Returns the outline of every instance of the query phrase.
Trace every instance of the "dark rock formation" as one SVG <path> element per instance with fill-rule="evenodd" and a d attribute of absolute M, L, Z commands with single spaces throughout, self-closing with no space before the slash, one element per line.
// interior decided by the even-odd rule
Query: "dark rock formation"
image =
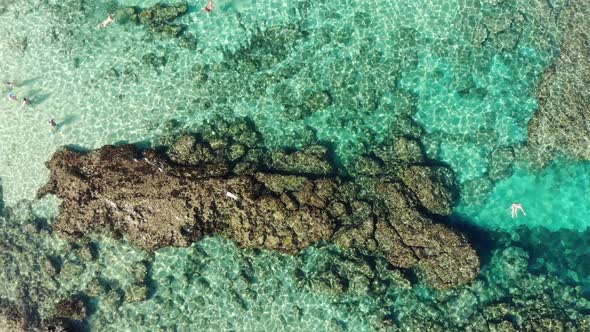
<path fill-rule="evenodd" d="M 138 11 L 138 9 L 134 7 L 122 7 L 117 9 L 114 13 L 115 21 L 120 24 L 125 24 L 130 22 L 137 23 L 139 22 Z"/>
<path fill-rule="evenodd" d="M 326 195 L 336 190 L 328 190 L 318 195 L 316 187 L 336 187 L 338 183 L 332 179 L 306 180 L 305 185 L 301 190 L 290 194 L 277 194 L 267 188 L 253 176 L 241 176 L 227 177 L 229 169 L 226 164 L 206 164 L 202 166 L 188 167 L 171 165 L 152 150 L 140 154 L 132 145 L 121 147 L 106 147 L 85 155 L 65 149 L 57 152 L 48 165 L 53 171 L 53 180 L 41 192 L 52 192 L 63 198 L 63 209 L 54 227 L 62 233 L 75 236 L 91 231 L 105 229 L 117 235 L 125 234 L 131 242 L 147 250 L 153 250 L 166 246 L 186 246 L 208 234 L 221 233 L 235 240 L 243 247 L 263 247 L 293 253 L 333 234 L 335 224 L 323 209 L 327 203 Z"/>
<path fill-rule="evenodd" d="M 0 299 L 0 329 L 3 331 L 13 331 L 17 332 L 22 331 L 26 331 L 29 327 L 29 321 L 27 318 L 25 313 L 19 308 L 15 305 L 7 301 Z"/>
<path fill-rule="evenodd" d="M 401 183 L 379 180 L 374 180 L 373 186 L 376 195 L 382 199 L 380 212 L 378 208 L 367 214 L 362 222 L 352 227 L 346 227 L 335 236 L 335 241 L 343 247 L 353 247 L 369 253 L 377 253 L 383 256 L 393 265 L 397 267 L 407 268 L 416 267 L 423 280 L 437 288 L 445 288 L 468 282 L 475 277 L 473 266 L 479 266 L 479 260 L 462 236 L 439 224 L 435 224 L 418 211 L 420 206 L 419 200 Z"/>
<path fill-rule="evenodd" d="M 46 332 L 56 332 L 79 331 L 87 330 L 87 327 L 80 322 L 68 318 L 58 317 L 53 317 L 42 320 L 38 313 L 35 309 L 26 305 L 18 305 L 14 303 L 0 299 L 0 331 L 19 332 L 27 332 L 31 331 Z"/>
<path fill-rule="evenodd" d="M 87 310 L 85 301 L 84 297 L 76 296 L 71 298 L 62 300 L 56 304 L 55 309 L 56 316 L 76 320 L 81 320 L 85 318 L 87 314 Z"/>
<path fill-rule="evenodd" d="M 332 239 L 342 246 L 373 255 L 384 257 L 395 267 L 414 268 L 426 283 L 437 288 L 444 288 L 468 282 L 478 274 L 479 262 L 476 253 L 462 236 L 429 219 L 431 215 L 447 215 L 452 211 L 454 174 L 446 167 L 411 166 L 392 168 L 396 174 L 381 171 L 379 176 L 361 176 L 354 181 L 336 176 L 337 169 L 326 159 L 327 148 L 318 146 L 296 151 L 268 151 L 263 148 L 256 132 L 246 123 L 227 125 L 220 122 L 216 131 L 206 133 L 207 142 L 198 136 L 182 136 L 167 151 L 168 157 L 154 150 L 139 151 L 132 145 L 116 147 L 110 145 L 85 154 L 65 149 L 56 152 L 47 165 L 51 172 L 50 182 L 39 190 L 40 196 L 51 192 L 63 200 L 60 213 L 52 227 L 69 238 L 78 238 L 92 232 L 106 232 L 118 237 L 124 236 L 132 243 L 147 250 L 155 250 L 167 246 L 187 246 L 207 235 L 218 234 L 231 239 L 244 248 L 265 248 L 293 254 L 319 241 Z"/>
<path fill-rule="evenodd" d="M 288 153 L 283 151 L 278 151 L 271 154 L 272 160 L 271 166 L 275 169 L 284 172 L 305 174 L 328 175 L 336 172 L 330 163 L 326 159 L 327 148 L 322 146 L 313 146 L 303 151 L 296 151 L 292 153 Z"/>
<path fill-rule="evenodd" d="M 178 17 L 187 13 L 188 11 L 188 4 L 185 2 L 181 2 L 173 5 L 161 4 L 157 4 L 149 8 L 144 9 L 139 15 L 139 22 L 151 31 L 151 32 L 158 33 L 171 37 L 177 37 L 183 31 L 184 27 L 170 23 Z"/>
<path fill-rule="evenodd" d="M 125 24 L 130 22 L 134 23 L 138 23 L 142 25 L 150 32 L 156 35 L 172 38 L 177 38 L 180 46 L 188 49 L 195 50 L 197 45 L 197 40 L 195 36 L 186 30 L 186 26 L 173 23 L 177 18 L 184 15 L 188 12 L 188 2 L 180 2 L 173 4 L 165 4 L 159 3 L 144 9 L 140 9 L 136 7 L 120 7 L 114 13 L 115 17 L 115 21 L 121 24 Z"/>
<path fill-rule="evenodd" d="M 546 71 L 541 84 L 537 90 L 537 97 L 539 101 L 539 109 L 534 115 L 529 124 L 528 143 L 536 150 L 543 150 L 546 154 L 538 153 L 545 158 L 551 158 L 554 153 L 564 153 L 577 159 L 590 160 L 590 59 L 589 53 L 590 38 L 588 34 L 590 27 L 590 8 L 585 1 L 570 1 L 561 11 L 558 19 L 558 23 L 562 38 L 560 48 L 560 55 L 553 64 Z"/>

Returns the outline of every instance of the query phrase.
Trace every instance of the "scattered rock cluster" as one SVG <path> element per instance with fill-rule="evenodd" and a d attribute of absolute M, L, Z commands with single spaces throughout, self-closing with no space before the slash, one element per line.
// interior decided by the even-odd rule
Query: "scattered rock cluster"
<path fill-rule="evenodd" d="M 184 15 L 188 12 L 188 2 L 181 2 L 173 4 L 166 4 L 158 3 L 151 7 L 141 9 L 136 7 L 121 7 L 116 10 L 114 14 L 117 23 L 125 24 L 130 22 L 143 25 L 150 33 L 170 38 L 178 38 L 180 46 L 195 50 L 197 42 L 196 37 L 186 30 L 185 25 L 175 23 L 176 19 Z"/>
<path fill-rule="evenodd" d="M 357 303 L 359 297 L 364 298 L 369 295 L 372 302 L 364 303 L 367 320 L 374 322 L 375 330 L 384 329 L 390 331 L 585 331 L 590 328 L 590 301 L 584 296 L 582 288 L 566 284 L 551 274 L 536 274 L 530 272 L 532 255 L 508 240 L 507 246 L 501 245 L 491 253 L 491 259 L 484 267 L 477 281 L 470 284 L 443 291 L 417 290 L 406 276 L 398 270 L 388 270 L 382 261 L 355 256 L 335 248 L 327 247 L 302 255 L 303 264 L 298 276 L 306 287 L 316 292 L 339 294 L 343 303 Z M 509 233 L 496 234 L 486 234 L 491 237 L 509 237 Z M 553 263 L 549 259 L 543 263 L 549 266 Z"/>
<path fill-rule="evenodd" d="M 40 332 L 55 332 L 78 331 L 87 329 L 82 320 L 86 317 L 86 303 L 79 299 L 74 298 L 60 302 L 56 307 L 56 316 L 45 319 L 42 318 L 34 307 L 29 305 L 28 299 L 23 298 L 21 303 L 13 303 L 0 298 L 0 331 L 21 332 L 37 331 Z"/>
<path fill-rule="evenodd" d="M 395 267 L 415 269 L 425 282 L 436 288 L 445 288 L 467 283 L 478 275 L 479 259 L 465 237 L 432 220 L 438 216 L 449 214 L 453 203 L 454 177 L 449 168 L 405 162 L 418 156 L 392 157 L 393 165 L 379 158 L 384 170 L 365 174 L 359 169 L 354 179 L 341 177 L 325 146 L 314 146 L 301 150 L 267 150 L 253 126 L 244 120 L 230 123 L 220 121 L 199 135 L 182 135 L 165 153 L 150 149 L 141 151 L 132 145 L 108 146 L 84 154 L 64 148 L 55 153 L 47 165 L 51 172 L 49 183 L 39 190 L 39 195 L 55 194 L 62 200 L 61 211 L 53 227 L 59 233 L 75 239 L 94 232 L 105 232 L 116 237 L 124 237 L 137 246 L 150 251 L 169 246 L 187 246 L 207 235 L 218 234 L 231 239 L 244 248 L 266 248 L 292 254 L 323 240 L 329 240 L 364 253 L 384 257 Z M 419 149 L 407 147 L 414 155 Z"/>

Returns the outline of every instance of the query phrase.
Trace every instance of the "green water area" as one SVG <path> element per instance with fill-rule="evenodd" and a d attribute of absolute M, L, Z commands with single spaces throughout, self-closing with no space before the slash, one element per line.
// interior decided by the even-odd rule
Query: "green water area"
<path fill-rule="evenodd" d="M 208 8 L 208 0 L 0 0 L 0 331 L 250 331 L 590 331 L 590 2 L 584 0 L 214 0 Z M 122 178 L 143 184 L 173 173 L 183 187 L 173 192 L 176 200 L 204 176 L 192 172 L 202 172 L 215 179 L 196 186 L 234 185 L 220 193 L 227 204 L 254 204 L 259 214 L 241 213 L 266 232 L 263 240 L 234 230 L 235 220 L 222 203 L 212 203 L 219 213 L 212 217 L 198 207 L 193 222 L 209 225 L 181 231 L 183 239 L 162 240 L 156 232 L 177 222 L 173 213 L 158 226 L 143 212 L 166 207 L 166 198 L 155 202 L 145 188 L 121 182 L 116 198 L 91 179 Z M 80 156 L 109 145 L 121 147 L 134 143 L 137 154 L 129 164 L 146 163 L 140 174 L 116 166 L 116 152 L 96 165 Z M 250 176 L 264 183 L 282 204 L 280 208 L 236 188 L 238 180 Z M 281 237 L 285 210 L 307 218 L 310 239 L 294 225 L 284 226 L 297 236 Z M 451 257 L 455 241 L 466 248 L 466 258 Z M 313 183 L 317 197 L 303 198 L 304 183 Z M 318 189 L 323 180 L 336 189 L 323 196 Z M 391 238 L 379 238 L 381 224 L 390 225 Z M 80 193 L 103 203 L 91 206 Z M 134 226 L 145 231 L 145 239 L 133 232 Z M 396 189 L 406 204 L 392 198 Z M 141 242 L 152 235 L 159 243 Z M 186 153 L 187 135 L 194 139 Z M 128 217 L 114 217 L 116 209 Z"/>

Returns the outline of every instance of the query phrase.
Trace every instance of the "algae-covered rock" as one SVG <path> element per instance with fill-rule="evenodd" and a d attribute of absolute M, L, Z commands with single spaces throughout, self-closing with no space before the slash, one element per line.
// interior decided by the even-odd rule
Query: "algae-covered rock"
<path fill-rule="evenodd" d="M 56 276 L 59 272 L 59 266 L 56 259 L 55 259 L 51 257 L 47 257 L 43 260 L 43 264 L 42 266 L 43 272 L 51 276 Z"/>
<path fill-rule="evenodd" d="M 332 174 L 336 171 L 326 159 L 327 148 L 320 146 L 313 146 L 301 151 L 296 151 L 291 153 L 284 151 L 276 151 L 271 154 L 272 162 L 271 167 L 279 171 L 284 171 L 296 174 L 310 174 L 325 175 Z"/>
<path fill-rule="evenodd" d="M 151 32 L 158 33 L 164 36 L 171 38 L 179 37 L 185 30 L 186 28 L 184 25 L 168 24 L 164 25 L 158 26 L 150 26 L 149 28 Z M 184 40 L 185 46 L 190 46 L 186 43 L 190 41 L 188 40 Z"/>
<path fill-rule="evenodd" d="M 151 7 L 142 10 L 139 15 L 139 19 L 142 24 L 152 28 L 158 29 L 161 27 L 174 20 L 178 17 L 187 13 L 188 11 L 188 2 L 181 2 L 179 3 L 170 5 L 166 4 L 157 4 Z"/>
<path fill-rule="evenodd" d="M 196 50 L 198 41 L 196 37 L 191 33 L 186 31 L 180 36 L 179 41 L 179 45 L 184 48 L 186 48 L 190 50 Z"/>
<path fill-rule="evenodd" d="M 85 153 L 64 149 L 57 152 L 47 164 L 51 172 L 50 181 L 38 192 L 40 196 L 51 192 L 62 200 L 60 213 L 53 224 L 53 229 L 64 237 L 74 239 L 98 232 L 126 238 L 130 243 L 150 251 L 167 246 L 188 246 L 208 235 L 216 234 L 231 239 L 244 248 L 265 248 L 293 254 L 321 241 L 332 241 L 354 252 L 384 258 L 394 267 L 414 269 L 426 284 L 436 288 L 446 288 L 470 282 L 477 274 L 479 261 L 475 252 L 461 235 L 439 224 L 435 224 L 424 211 L 442 215 L 448 214 L 453 202 L 453 173 L 441 166 L 398 165 L 387 172 L 352 179 L 335 176 L 336 170 L 328 160 L 328 148 L 321 146 L 312 146 L 303 150 L 268 150 L 260 146 L 258 135 L 247 121 L 232 123 L 219 122 L 219 130 L 205 131 L 202 136 L 188 135 L 180 136 L 165 153 L 150 149 L 140 150 L 131 145 L 115 147 L 109 146 Z M 373 286 L 368 279 L 357 283 L 359 292 Z M 75 262 L 66 261 L 62 269 L 75 274 Z M 253 139 L 241 145 L 244 135 Z M 237 158 L 238 162 L 230 168 L 231 160 Z M 210 144 L 219 139 L 224 144 Z M 135 282 L 144 282 L 138 276 Z"/>
<path fill-rule="evenodd" d="M 371 281 L 377 278 L 375 271 L 369 262 L 362 259 L 362 257 L 355 256 L 353 252 L 328 247 L 307 252 L 302 258 L 302 267 L 297 274 L 298 280 L 317 292 L 332 293 L 338 293 L 345 292 L 358 295 L 363 295 L 368 293 L 371 287 Z M 311 263 L 311 268 L 305 263 Z M 330 254 L 325 254 L 326 250 Z"/>
<path fill-rule="evenodd" d="M 410 137 L 400 136 L 394 136 L 391 140 L 390 144 L 386 144 L 375 148 L 374 151 L 375 156 L 379 158 L 385 166 L 386 164 L 388 168 L 402 165 L 407 165 L 425 163 L 426 161 L 426 156 L 418 140 Z"/>
<path fill-rule="evenodd" d="M 74 297 L 62 300 L 57 303 L 55 307 L 55 316 L 60 317 L 68 318 L 76 320 L 81 320 L 85 318 L 88 313 L 86 302 L 86 299 L 80 296 L 74 296 Z"/>
<path fill-rule="evenodd" d="M 476 276 L 479 270 L 479 260 L 475 252 L 462 236 L 449 230 L 442 225 L 434 224 L 415 209 L 420 203 L 406 194 L 406 189 L 400 183 L 390 183 L 378 182 L 373 185 L 376 194 L 383 198 L 386 208 L 384 212 L 389 218 L 379 218 L 375 211 L 366 217 L 364 222 L 355 228 L 347 228 L 337 233 L 335 240 L 340 245 L 367 251 L 373 255 L 382 256 L 394 266 L 405 268 L 415 268 L 424 281 L 434 288 L 445 288 L 468 282 Z"/>
<path fill-rule="evenodd" d="M 309 109 L 312 113 L 319 110 L 323 110 L 327 108 L 331 105 L 332 101 L 332 97 L 330 95 L 327 91 L 322 91 L 311 94 L 309 98 L 305 102 L 305 108 Z"/>
<path fill-rule="evenodd" d="M 230 161 L 234 161 L 239 159 L 245 155 L 247 151 L 247 149 L 244 145 L 240 144 L 233 144 L 229 147 L 228 152 L 228 158 Z"/>
<path fill-rule="evenodd" d="M 221 156 L 215 153 L 213 149 L 206 144 L 199 141 L 194 135 L 183 135 L 167 150 L 167 156 L 173 161 L 179 164 L 188 165 L 197 165 L 209 163 L 218 163 L 222 160 Z"/>
<path fill-rule="evenodd" d="M 406 137 L 399 137 L 394 140 L 393 147 L 395 154 L 396 159 L 402 162 L 407 163 L 419 163 L 425 161 L 425 155 L 418 141 L 414 139 Z"/>
<path fill-rule="evenodd" d="M 349 169 L 349 172 L 353 175 L 363 175 L 374 176 L 379 175 L 384 173 L 385 171 L 381 162 L 377 159 L 370 156 L 362 156 L 356 160 Z"/>
<path fill-rule="evenodd" d="M 75 247 L 74 251 L 77 257 L 82 260 L 82 261 L 87 262 L 91 261 L 95 259 L 97 254 L 95 249 L 93 245 L 89 244 L 84 244 Z"/>
<path fill-rule="evenodd" d="M 266 174 L 262 173 L 255 174 L 256 179 L 265 185 L 269 189 L 272 191 L 280 194 L 286 191 L 294 192 L 302 190 L 307 182 L 306 178 L 301 176 L 281 175 Z"/>
<path fill-rule="evenodd" d="M 125 294 L 124 298 L 124 302 L 129 303 L 145 301 L 147 299 L 148 295 L 148 288 L 145 284 L 135 283 L 134 283 L 125 288 L 124 292 Z"/>
<path fill-rule="evenodd" d="M 67 261 L 65 262 L 64 262 L 61 268 L 60 273 L 61 277 L 68 279 L 69 278 L 75 278 L 81 274 L 84 270 L 84 266 L 82 264 L 75 261 Z"/>
<path fill-rule="evenodd" d="M 0 327 L 3 331 L 7 331 L 24 332 L 29 330 L 29 323 L 26 316 L 27 313 L 22 312 L 22 310 L 18 306 L 3 299 L 0 299 Z"/>
<path fill-rule="evenodd" d="M 260 71 L 271 67 L 285 58 L 291 49 L 297 41 L 305 36 L 304 32 L 295 25 L 274 25 L 254 35 L 246 49 L 241 50 L 234 55 L 247 63 L 251 63 L 256 68 Z"/>
<path fill-rule="evenodd" d="M 146 280 L 148 273 L 148 265 L 147 267 L 148 262 L 144 261 L 134 262 L 131 268 L 132 275 L 133 279 L 134 280 L 139 283 L 143 282 Z"/>
<path fill-rule="evenodd" d="M 410 166 L 401 168 L 398 175 L 404 183 L 417 197 L 420 201 L 422 205 L 428 209 L 433 213 L 443 215 L 449 215 L 452 211 L 452 206 L 458 192 L 458 184 L 456 183 L 453 171 L 449 167 L 433 166 Z"/>
<path fill-rule="evenodd" d="M 120 24 L 124 24 L 130 22 L 135 23 L 139 23 L 138 10 L 136 7 L 121 7 L 116 10 L 113 15 L 116 22 Z"/>
<path fill-rule="evenodd" d="M 86 287 L 85 292 L 88 296 L 94 297 L 98 296 L 104 292 L 105 290 L 102 283 L 101 283 L 99 279 L 95 278 L 88 283 Z"/>
<path fill-rule="evenodd" d="M 109 147 L 85 154 L 66 150 L 57 153 L 49 163 L 54 170 L 55 180 L 40 192 L 54 192 L 65 198 L 63 212 L 54 225 L 54 229 L 69 236 L 96 231 L 107 231 L 125 235 L 131 242 L 145 249 L 151 250 L 170 245 L 186 246 L 210 233 L 218 233 L 226 235 L 245 247 L 257 247 L 262 246 L 287 252 L 294 252 L 331 235 L 334 227 L 334 222 L 328 218 L 328 213 L 313 205 L 316 201 L 327 199 L 314 191 L 317 187 L 314 180 L 306 180 L 308 185 L 304 186 L 298 191 L 300 206 L 298 210 L 288 212 L 279 195 L 263 191 L 265 186 L 252 176 L 220 177 L 225 173 L 220 165 L 212 164 L 211 169 L 222 169 L 221 173 L 203 173 L 203 169 L 172 165 L 152 152 L 144 150 L 142 158 L 133 146 Z M 76 192 L 73 186 L 83 189 L 89 185 L 96 188 L 91 192 Z M 289 188 L 290 179 L 281 182 Z M 79 178 L 76 174 L 85 174 L 84 178 Z M 268 220 L 266 225 L 257 221 Z M 63 177 L 70 179 L 62 182 Z"/>
<path fill-rule="evenodd" d="M 66 317 L 52 317 L 42 318 L 33 306 L 13 303 L 0 298 L 0 331 L 13 332 L 28 332 L 32 331 L 47 332 L 61 332 L 86 330 L 87 328 L 80 320 Z M 75 318 L 79 316 L 74 313 Z"/>
<path fill-rule="evenodd" d="M 587 32 L 590 28 L 590 7 L 583 1 L 572 1 L 560 11 L 556 19 L 562 37 L 559 56 L 545 72 L 541 83 L 537 89 L 536 93 L 539 104 L 539 108 L 529 122 L 527 143 L 535 149 L 544 151 L 554 156 L 559 153 L 563 153 L 577 159 L 590 160 L 590 88 L 590 57 L 588 57 L 588 44 L 590 40 Z"/>
<path fill-rule="evenodd" d="M 413 255 L 401 260 L 402 264 L 416 264 L 417 270 L 425 282 L 436 288 L 445 288 L 468 282 L 477 276 L 479 269 L 479 259 L 476 253 L 463 236 L 452 231 L 440 224 L 435 224 L 427 218 L 419 213 L 416 207 L 419 203 L 403 193 L 405 189 L 399 183 L 380 183 L 375 185 L 375 191 L 385 198 L 385 203 L 395 218 L 390 219 L 387 224 L 382 222 L 377 225 L 384 230 L 381 234 L 392 233 L 386 229 L 394 229 L 394 233 L 390 238 L 395 240 L 388 243 L 382 240 L 378 241 L 387 259 L 391 261 L 397 261 L 401 259 L 397 254 L 397 247 L 405 250 L 410 249 Z"/>

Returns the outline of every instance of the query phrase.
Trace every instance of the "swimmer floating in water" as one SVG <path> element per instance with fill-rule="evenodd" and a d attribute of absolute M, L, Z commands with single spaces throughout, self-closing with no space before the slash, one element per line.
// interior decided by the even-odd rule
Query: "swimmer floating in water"
<path fill-rule="evenodd" d="M 30 105 L 30 99 L 27 98 L 23 98 L 22 102 L 22 106 L 25 106 Z"/>
<path fill-rule="evenodd" d="M 213 1 L 211 0 L 209 0 L 207 6 L 205 7 L 205 11 L 210 12 L 214 9 Z"/>
<path fill-rule="evenodd" d="M 48 119 L 48 123 L 52 128 L 56 128 L 57 127 L 57 123 L 56 123 L 55 119 L 50 119 L 49 121 Z"/>
<path fill-rule="evenodd" d="M 8 97 L 7 95 L 8 100 L 12 101 L 16 101 L 17 99 L 16 95 L 12 92 L 8 93 Z"/>
<path fill-rule="evenodd" d="M 511 206 L 512 214 L 512 218 L 517 218 L 518 216 L 518 212 L 519 210 L 522 211 L 523 215 L 526 216 L 526 213 L 522 206 L 522 204 L 518 203 L 513 203 Z"/>
<path fill-rule="evenodd" d="M 108 14 L 107 18 L 96 27 L 97 29 L 101 29 L 106 27 L 115 20 L 113 15 L 112 14 Z"/>

